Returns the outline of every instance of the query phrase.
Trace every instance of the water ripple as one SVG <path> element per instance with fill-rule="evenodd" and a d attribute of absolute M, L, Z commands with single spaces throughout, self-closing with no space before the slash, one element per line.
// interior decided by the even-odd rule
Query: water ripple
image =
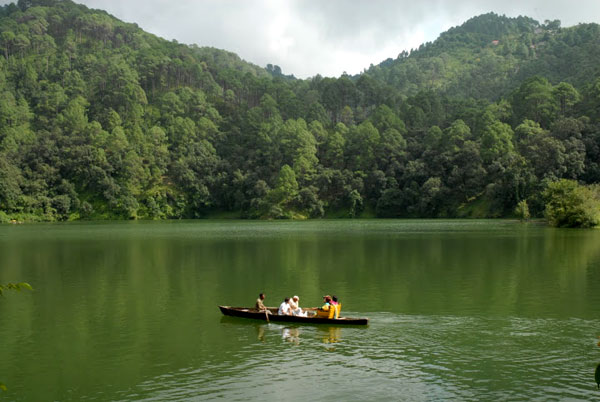
<path fill-rule="evenodd" d="M 386 399 L 421 400 L 447 400 L 516 399 L 539 400 L 564 399 L 589 399 L 591 365 L 586 359 L 591 343 L 581 337 L 597 325 L 598 321 L 537 319 L 493 319 L 482 317 L 424 316 L 406 316 L 387 313 L 372 313 L 370 328 L 289 327 L 273 324 L 259 326 L 262 341 L 254 341 L 256 326 L 234 325 L 229 330 L 248 343 L 218 359 L 200 361 L 192 367 L 145 381 L 123 396 L 124 399 L 161 400 L 219 399 L 234 400 L 313 400 L 338 399 L 343 389 L 343 400 Z"/>

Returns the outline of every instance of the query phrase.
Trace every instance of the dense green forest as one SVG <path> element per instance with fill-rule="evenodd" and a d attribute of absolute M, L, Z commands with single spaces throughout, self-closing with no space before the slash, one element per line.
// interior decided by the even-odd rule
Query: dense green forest
<path fill-rule="evenodd" d="M 359 75 L 301 80 L 284 74 L 278 66 L 257 67 L 226 51 L 164 40 L 106 14 L 66 0 L 21 0 L 0 8 L 0 220 L 135 219 L 194 218 L 209 216 L 255 218 L 349 217 L 512 217 L 518 204 L 534 216 L 543 215 L 550 184 L 567 178 L 584 185 L 600 182 L 600 26 L 592 23 L 563 29 L 558 21 L 539 22 L 525 17 L 511 18 L 486 13 L 446 32 L 435 41 L 371 67 Z M 594 186 L 588 194 L 600 194 Z"/>

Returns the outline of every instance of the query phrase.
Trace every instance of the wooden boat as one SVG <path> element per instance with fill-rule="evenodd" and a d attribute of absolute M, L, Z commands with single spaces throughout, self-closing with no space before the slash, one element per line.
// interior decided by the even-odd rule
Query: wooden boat
<path fill-rule="evenodd" d="M 292 316 L 277 314 L 278 308 L 269 307 L 270 314 L 263 311 L 259 311 L 253 308 L 222 306 L 218 306 L 222 313 L 227 316 L 231 316 L 277 322 L 289 322 L 313 324 L 347 325 L 368 325 L 368 318 L 363 318 L 341 317 L 336 319 L 332 318 Z M 317 308 L 309 308 L 304 311 L 313 311 Z"/>

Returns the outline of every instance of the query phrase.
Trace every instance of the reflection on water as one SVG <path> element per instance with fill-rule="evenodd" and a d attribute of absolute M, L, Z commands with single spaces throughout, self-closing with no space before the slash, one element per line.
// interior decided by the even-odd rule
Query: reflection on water
<path fill-rule="evenodd" d="M 337 343 L 341 341 L 342 327 L 333 327 L 319 327 L 320 332 L 322 333 L 321 338 L 322 336 L 322 342 L 326 344 L 333 344 Z"/>
<path fill-rule="evenodd" d="M 347 328 L 339 326 L 330 326 L 323 324 L 314 325 L 270 323 L 235 317 L 223 316 L 220 320 L 221 324 L 226 325 L 229 331 L 234 331 L 233 327 L 239 327 L 239 331 L 245 331 L 245 328 L 253 327 L 256 332 L 256 338 L 259 342 L 264 343 L 275 342 L 278 338 L 270 336 L 275 332 L 279 332 L 281 340 L 297 345 L 301 342 L 307 342 L 311 343 L 320 342 L 324 344 L 334 344 L 342 341 L 342 331 Z M 368 328 L 359 328 L 359 330 Z"/>
<path fill-rule="evenodd" d="M 574 231 L 493 221 L 326 221 L 318 222 L 230 222 L 122 223 L 0 226 L 0 282 L 28 281 L 37 290 L 0 299 L 0 380 L 8 386 L 7 400 L 158 400 L 221 399 L 304 400 L 308 389 L 312 400 L 386 400 L 398 398 L 398 390 L 409 400 L 577 399 L 588 400 L 595 396 L 590 374 L 598 359 L 594 336 L 600 327 L 600 231 Z M 344 301 L 344 316 L 369 316 L 371 324 L 365 328 L 267 323 L 222 316 L 216 304 L 251 306 L 261 290 L 272 301 L 298 293 L 304 306 L 317 306 L 331 289 Z"/>
<path fill-rule="evenodd" d="M 258 325 L 256 326 L 257 330 L 257 338 L 260 342 L 264 342 L 265 341 L 264 330 L 264 326 L 262 325 Z"/>
<path fill-rule="evenodd" d="M 296 327 L 285 327 L 281 329 L 282 337 L 284 340 L 297 345 L 300 343 L 300 329 Z"/>
<path fill-rule="evenodd" d="M 264 343 L 254 343 L 243 336 L 248 332 L 256 333 L 253 324 L 240 322 L 222 322 L 225 331 L 235 340 L 227 343 L 233 349 L 224 351 L 222 360 L 205 360 L 205 366 L 194 364 L 168 378 L 154 379 L 144 384 L 141 394 L 156 392 L 155 400 L 172 399 L 177 395 L 206 398 L 281 400 L 283 394 L 287 400 L 305 400 L 309 388 L 311 398 L 336 400 L 343 394 L 343 400 L 386 400 L 398 398 L 391 390 L 402 389 L 402 400 L 467 400 L 590 399 L 589 364 L 582 357 L 589 353 L 589 340 L 584 336 L 598 322 L 575 320 L 494 319 L 483 317 L 422 316 L 405 316 L 387 313 L 373 313 L 373 324 L 367 328 L 341 328 L 314 326 L 291 327 L 272 323 L 259 325 L 264 331 Z M 335 344 L 322 343 L 331 332 L 344 332 Z M 301 340 L 296 342 L 281 341 L 284 334 Z M 248 373 L 261 375 L 248 379 Z"/>

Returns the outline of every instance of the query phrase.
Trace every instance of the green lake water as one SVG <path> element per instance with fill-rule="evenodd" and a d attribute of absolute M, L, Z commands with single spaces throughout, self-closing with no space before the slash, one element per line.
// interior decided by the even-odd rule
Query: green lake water
<path fill-rule="evenodd" d="M 9 388 L 0 398 L 17 401 L 202 400 L 489 400 L 591 400 L 600 398 L 593 374 L 600 358 L 600 230 L 558 230 L 538 224 L 521 224 L 510 221 L 338 220 L 297 222 L 209 221 L 42 224 L 0 226 L 0 283 L 28 281 L 36 291 L 6 294 L 0 300 L 0 381 Z M 277 306 L 285 296 L 299 295 L 301 306 L 318 306 L 323 294 L 336 294 L 343 304 L 342 315 L 370 317 L 369 327 L 283 325 L 221 316 L 217 304 L 251 306 L 261 290 L 267 293 L 266 305 Z"/>

